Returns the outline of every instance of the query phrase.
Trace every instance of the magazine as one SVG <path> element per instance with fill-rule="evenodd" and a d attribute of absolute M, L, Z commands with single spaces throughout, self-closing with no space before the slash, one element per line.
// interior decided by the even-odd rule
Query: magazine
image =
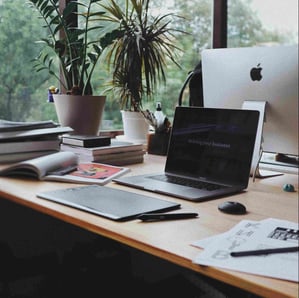
<path fill-rule="evenodd" d="M 77 155 L 71 152 L 58 152 L 52 154 L 12 164 L 1 169 L 0 172 L 0 176 L 22 176 L 33 177 L 39 180 L 57 181 L 87 184 L 93 184 L 104 185 L 113 179 L 122 175 L 130 171 L 129 168 L 114 166 L 101 163 L 89 162 L 91 163 L 79 163 Z"/>

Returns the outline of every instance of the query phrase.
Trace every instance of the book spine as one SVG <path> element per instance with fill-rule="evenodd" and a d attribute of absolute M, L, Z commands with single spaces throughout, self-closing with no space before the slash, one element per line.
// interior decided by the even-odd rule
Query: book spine
<path fill-rule="evenodd" d="M 110 137 L 103 137 L 95 139 L 78 139 L 63 137 L 63 143 L 67 145 L 79 146 L 82 147 L 88 148 L 105 146 L 109 146 L 111 143 Z"/>
<path fill-rule="evenodd" d="M 144 146 L 141 144 L 135 145 L 111 147 L 105 146 L 101 148 L 102 147 L 97 147 L 96 149 L 92 148 L 87 148 L 62 144 L 61 145 L 61 150 L 64 151 L 69 151 L 73 152 L 77 154 L 83 154 L 91 156 L 96 156 L 106 154 L 124 152 L 133 151 L 144 150 Z"/>
<path fill-rule="evenodd" d="M 56 150 L 60 150 L 60 141 L 58 138 L 54 140 L 32 141 L 31 139 L 30 141 L 16 142 L 6 142 L 0 143 L 0 155 L 5 154 L 20 153 L 24 152 L 41 151 Z"/>
<path fill-rule="evenodd" d="M 121 152 L 115 153 L 111 153 L 103 155 L 104 154 L 99 155 L 95 155 L 93 156 L 95 160 L 103 160 L 101 161 L 116 159 L 123 159 L 135 157 L 140 156 L 142 156 L 147 152 L 143 150 L 138 150 L 136 151 Z"/>
<path fill-rule="evenodd" d="M 100 159 L 94 158 L 93 162 L 105 163 L 110 165 L 119 166 L 129 165 L 131 164 L 142 163 L 144 160 L 144 156 L 142 155 L 140 156 L 136 156 L 130 157 L 123 159 L 114 159 L 106 160 L 104 161 Z"/>

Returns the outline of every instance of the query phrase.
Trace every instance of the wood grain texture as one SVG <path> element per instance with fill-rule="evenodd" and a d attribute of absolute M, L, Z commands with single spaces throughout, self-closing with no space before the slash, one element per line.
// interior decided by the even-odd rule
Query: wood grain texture
<path fill-rule="evenodd" d="M 201 250 L 190 245 L 193 241 L 224 232 L 231 228 L 242 219 L 260 220 L 271 217 L 298 222 L 298 176 L 286 174 L 285 175 L 264 179 L 257 179 L 254 183 L 250 177 L 249 187 L 245 192 L 229 197 L 199 203 L 195 203 L 130 188 L 111 182 L 107 186 L 112 187 L 174 201 L 181 204 L 182 209 L 174 212 L 198 212 L 200 217 L 191 219 L 178 221 L 170 221 L 147 223 L 137 220 L 120 223 L 65 206 L 41 199 L 34 196 L 38 192 L 77 186 L 81 185 L 75 184 L 52 182 L 42 182 L 31 179 L 5 178 L 0 178 L 0 197 L 31 208 L 100 235 L 104 236 L 181 266 L 242 289 L 264 297 L 298 297 L 298 283 L 291 282 L 275 279 L 194 264 L 192 261 Z M 142 174 L 163 171 L 166 157 L 146 154 L 144 163 L 130 166 L 131 171 L 128 175 Z M 247 207 L 248 214 L 240 216 L 225 214 L 218 211 L 218 204 L 229 199 L 241 202 Z M 296 192 L 286 192 L 282 190 L 284 183 L 291 183 L 295 186 Z"/>

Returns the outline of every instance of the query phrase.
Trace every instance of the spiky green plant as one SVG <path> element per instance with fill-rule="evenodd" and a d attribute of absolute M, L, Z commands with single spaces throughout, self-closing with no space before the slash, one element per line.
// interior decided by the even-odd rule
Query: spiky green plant
<path fill-rule="evenodd" d="M 101 4 L 107 13 L 104 16 L 104 20 L 114 23 L 119 30 L 118 37 L 105 50 L 106 57 L 109 64 L 112 68 L 112 79 L 110 88 L 120 99 L 122 109 L 137 111 L 142 110 L 142 101 L 144 97 L 151 98 L 153 94 L 158 82 L 165 82 L 166 78 L 165 69 L 169 60 L 178 65 L 176 61 L 176 54 L 179 49 L 174 43 L 173 31 L 178 31 L 170 26 L 171 20 L 175 15 L 170 13 L 160 16 L 155 16 L 151 15 L 149 5 L 150 0 L 126 0 L 124 8 L 113 0 L 108 0 Z"/>

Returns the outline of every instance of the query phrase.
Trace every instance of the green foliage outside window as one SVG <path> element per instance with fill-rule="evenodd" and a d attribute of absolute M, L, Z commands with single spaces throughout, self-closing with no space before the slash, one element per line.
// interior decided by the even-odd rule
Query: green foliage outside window
<path fill-rule="evenodd" d="M 33 70 L 31 60 L 36 57 L 40 49 L 35 41 L 45 34 L 42 21 L 36 16 L 32 16 L 32 11 L 24 0 L 0 0 L 0 118 L 17 121 L 46 120 L 50 119 L 57 120 L 53 104 L 47 102 L 47 90 L 49 86 L 59 84 L 48 77 L 48 73 L 37 73 Z M 169 67 L 167 71 L 167 86 L 161 85 L 156 95 L 156 100 L 161 102 L 165 113 L 171 118 L 176 104 L 181 87 L 189 71 L 193 69 L 200 59 L 200 53 L 202 49 L 211 47 L 212 0 L 199 0 L 195 2 L 190 0 L 173 0 L 171 6 L 167 7 L 163 1 L 163 9 L 168 9 L 184 18 L 177 20 L 176 27 L 190 34 L 177 34 L 176 43 L 183 51 L 179 62 L 182 68 L 179 72 L 176 66 Z M 286 43 L 288 36 L 279 35 L 275 32 L 269 32 L 263 28 L 259 20 L 249 6 L 249 1 L 229 0 L 229 23 L 228 32 L 229 38 L 228 43 L 229 47 L 254 45 L 268 41 L 280 43 Z M 110 98 L 106 102 L 104 119 L 112 123 L 114 128 L 121 128 L 121 120 L 118 102 Z M 101 63 L 96 71 L 96 80 L 95 85 L 96 93 L 101 94 L 106 87 L 105 83 L 109 77 L 105 64 Z M 152 0 L 152 6 L 161 9 L 161 0 Z M 154 109 L 156 103 L 152 103 L 144 108 Z"/>

